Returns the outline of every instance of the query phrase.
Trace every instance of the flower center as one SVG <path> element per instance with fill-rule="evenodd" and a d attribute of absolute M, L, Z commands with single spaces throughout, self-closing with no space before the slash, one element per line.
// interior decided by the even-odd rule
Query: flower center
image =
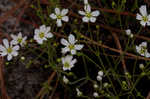
<path fill-rule="evenodd" d="M 149 21 L 148 20 L 147 16 L 143 16 L 143 21 L 145 22 Z"/>
<path fill-rule="evenodd" d="M 65 68 L 69 68 L 70 66 L 68 62 L 65 62 L 64 66 Z"/>
<path fill-rule="evenodd" d="M 39 35 L 40 38 L 44 38 L 44 32 L 41 32 Z"/>
<path fill-rule="evenodd" d="M 22 38 L 18 38 L 18 40 L 17 40 L 20 44 L 22 42 Z"/>
<path fill-rule="evenodd" d="M 57 15 L 57 19 L 62 19 L 62 16 L 61 15 Z"/>
<path fill-rule="evenodd" d="M 7 51 L 9 53 L 11 53 L 13 51 L 12 48 L 8 48 Z"/>
<path fill-rule="evenodd" d="M 86 17 L 90 18 L 92 16 L 91 13 L 86 13 Z"/>
<path fill-rule="evenodd" d="M 74 45 L 70 44 L 69 47 L 69 49 L 72 49 L 70 50 L 74 49 Z"/>
<path fill-rule="evenodd" d="M 146 49 L 146 47 L 145 46 L 141 46 L 141 48 L 140 53 L 143 54 L 145 53 Z"/>

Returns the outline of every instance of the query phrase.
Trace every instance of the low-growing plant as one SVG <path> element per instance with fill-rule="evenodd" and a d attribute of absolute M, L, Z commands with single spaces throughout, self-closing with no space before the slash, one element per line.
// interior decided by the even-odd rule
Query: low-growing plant
<path fill-rule="evenodd" d="M 149 35 L 150 16 L 148 12 L 149 2 L 137 0 L 75 0 L 35 0 L 34 2 L 30 7 L 32 15 L 38 19 L 32 19 L 36 27 L 30 37 L 25 36 L 21 33 L 14 35 L 14 34 L 10 36 L 12 40 L 9 40 L 5 38 L 2 40 L 3 42 L 0 46 L 0 56 L 6 56 L 6 65 L 10 65 L 17 60 L 24 61 L 26 60 L 28 54 L 32 53 L 34 58 L 26 64 L 27 69 L 33 66 L 38 64 L 41 68 L 49 70 L 51 74 L 47 81 L 43 82 L 42 88 L 39 92 L 35 98 L 44 99 L 54 99 L 58 92 L 59 94 L 59 99 L 76 99 L 80 98 L 87 99 L 95 99 L 93 98 L 102 99 L 149 99 L 148 94 L 150 90 L 150 65 L 149 40 L 150 40 Z M 41 63 L 39 65 L 37 61 Z"/>

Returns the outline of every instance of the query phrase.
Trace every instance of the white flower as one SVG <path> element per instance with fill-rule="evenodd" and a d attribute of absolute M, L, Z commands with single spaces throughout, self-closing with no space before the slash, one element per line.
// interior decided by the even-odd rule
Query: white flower
<path fill-rule="evenodd" d="M 97 76 L 97 81 L 101 81 L 102 80 L 102 76 L 97 75 L 99 76 Z"/>
<path fill-rule="evenodd" d="M 130 29 L 126 29 L 128 30 L 125 30 L 127 36 L 130 36 L 128 37 L 133 38 L 133 34 L 132 34 Z"/>
<path fill-rule="evenodd" d="M 18 35 L 14 35 L 12 34 L 11 36 L 13 40 L 11 41 L 13 45 L 14 43 L 14 45 L 21 44 L 19 45 L 24 46 L 26 43 L 27 36 L 23 37 L 21 32 L 20 31 Z"/>
<path fill-rule="evenodd" d="M 82 92 L 77 88 L 76 87 L 77 96 L 79 96 L 79 98 L 82 94 Z"/>
<path fill-rule="evenodd" d="M 56 19 L 57 26 L 60 27 L 62 26 L 62 21 L 67 22 L 69 21 L 69 17 L 65 15 L 70 11 L 67 9 L 62 9 L 62 10 L 61 12 L 59 8 L 55 8 L 55 13 L 50 14 L 50 16 L 52 19 Z"/>
<path fill-rule="evenodd" d="M 150 54 L 147 50 L 147 42 L 143 42 L 138 46 L 136 46 L 136 50 L 141 56 L 150 57 Z"/>
<path fill-rule="evenodd" d="M 68 38 L 68 42 L 66 39 L 61 39 L 61 44 L 62 44 L 67 47 L 63 48 L 62 49 L 62 53 L 64 54 L 68 52 L 71 52 L 72 55 L 76 54 L 76 50 L 81 50 L 82 49 L 84 45 L 80 44 L 74 44 L 78 41 L 76 40 L 75 39 L 75 38 L 73 34 L 70 34 Z"/>
<path fill-rule="evenodd" d="M 18 55 L 18 52 L 17 52 L 19 50 L 19 46 L 18 45 L 13 46 L 13 44 L 8 42 L 8 40 L 7 39 L 3 39 L 3 45 L 0 45 L 0 56 L 6 56 L 7 55 L 7 59 L 9 61 L 12 59 L 13 56 L 17 56 Z M 4 46 L 3 45 L 4 45 Z"/>
<path fill-rule="evenodd" d="M 98 74 L 99 76 L 103 76 L 103 71 L 99 71 Z"/>
<path fill-rule="evenodd" d="M 66 84 L 68 84 L 69 81 L 67 77 L 66 79 L 66 76 L 63 76 L 63 82 Z"/>
<path fill-rule="evenodd" d="M 99 94 L 96 92 L 94 92 L 93 95 L 95 98 L 99 97 Z"/>
<path fill-rule="evenodd" d="M 63 66 L 63 70 L 65 71 L 68 70 L 72 70 L 70 69 L 75 66 L 73 65 L 78 61 L 75 59 L 73 59 L 73 56 L 68 55 L 66 56 L 62 58 L 61 58 Z"/>
<path fill-rule="evenodd" d="M 146 5 L 142 5 L 139 9 L 140 13 L 141 14 L 137 13 L 136 18 L 138 20 L 140 20 L 140 24 L 143 26 L 149 25 L 148 26 L 150 25 L 150 15 L 147 14 L 147 12 Z"/>
<path fill-rule="evenodd" d="M 93 23 L 96 21 L 96 17 L 99 16 L 100 12 L 98 10 L 91 12 L 91 7 L 88 3 L 88 5 L 85 5 L 84 8 L 85 11 L 80 11 L 78 12 L 79 14 L 85 16 L 82 18 L 83 22 L 87 22 L 88 24 L 89 21 Z"/>
<path fill-rule="evenodd" d="M 43 41 L 46 40 L 48 39 L 46 38 L 52 38 L 53 36 L 53 35 L 50 31 L 51 28 L 49 27 L 44 26 L 46 25 L 42 25 L 42 27 L 41 25 L 39 29 L 35 29 L 34 34 L 35 32 L 34 36 L 34 40 L 36 40 L 38 44 L 43 44 Z"/>

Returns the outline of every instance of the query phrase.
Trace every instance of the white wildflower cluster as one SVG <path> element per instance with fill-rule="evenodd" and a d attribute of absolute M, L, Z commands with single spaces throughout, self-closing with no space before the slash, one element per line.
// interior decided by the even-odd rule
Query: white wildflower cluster
<path fill-rule="evenodd" d="M 63 70 L 66 71 L 67 70 L 71 70 L 72 67 L 74 67 L 74 65 L 77 61 L 75 58 L 74 60 L 72 55 L 75 55 L 77 50 L 81 50 L 82 49 L 84 45 L 80 44 L 76 44 L 77 40 L 76 40 L 74 35 L 72 34 L 71 33 L 68 37 L 68 40 L 67 40 L 63 38 L 61 40 L 61 44 L 65 46 L 66 47 L 62 48 L 62 52 L 61 50 L 62 54 L 67 54 L 65 53 L 69 52 L 72 54 L 70 55 L 66 55 L 66 56 L 61 58 L 63 66 Z"/>
<path fill-rule="evenodd" d="M 96 82 L 93 86 L 95 90 L 95 92 L 93 92 L 93 97 L 98 98 L 99 96 L 98 90 L 101 90 L 101 87 L 99 87 L 100 85 L 99 86 Z M 97 77 L 97 81 L 102 81 L 102 78 L 104 74 L 102 70 L 101 69 L 98 73 L 96 79 Z"/>
<path fill-rule="evenodd" d="M 130 29 L 126 29 L 128 30 L 125 30 L 127 36 L 130 36 L 128 37 L 133 38 L 133 34 L 132 34 Z"/>
<path fill-rule="evenodd" d="M 8 39 L 4 39 L 2 40 L 3 44 L 4 45 L 0 44 L 0 56 L 7 56 L 7 60 L 9 61 L 14 57 L 18 55 L 18 51 L 19 51 L 21 45 L 23 47 L 26 43 L 27 36 L 23 37 L 21 32 L 19 32 L 18 35 L 12 35 L 14 34 L 11 35 L 12 39 L 9 43 Z"/>
<path fill-rule="evenodd" d="M 78 13 L 83 16 L 84 16 L 82 19 L 82 21 L 88 23 L 88 22 L 92 22 L 92 23 L 96 22 L 96 16 L 97 18 L 100 14 L 101 13 L 97 10 L 93 11 L 91 11 L 91 7 L 89 3 L 88 4 L 88 0 L 84 0 L 84 11 L 80 11 L 79 9 Z"/>
<path fill-rule="evenodd" d="M 97 81 L 101 81 L 103 76 L 103 71 L 99 71 L 97 77 Z"/>
<path fill-rule="evenodd" d="M 150 55 L 150 54 L 147 49 L 147 42 L 143 42 L 137 46 L 136 47 L 136 48 L 137 54 L 138 52 L 141 56 L 148 57 L 149 59 Z"/>
<path fill-rule="evenodd" d="M 139 8 L 140 14 L 138 13 L 137 12 L 136 19 L 139 20 L 141 25 L 145 27 L 146 25 L 149 26 L 150 26 L 150 16 L 147 12 L 147 10 L 146 5 L 143 5 Z"/>
<path fill-rule="evenodd" d="M 84 11 L 80 11 L 79 9 L 78 13 L 83 16 L 85 17 L 82 18 L 83 22 L 89 23 L 87 22 L 92 22 L 92 23 L 96 22 L 96 16 L 97 18 L 100 14 L 101 13 L 97 10 L 93 11 L 91 11 L 91 7 L 89 3 L 88 4 L 88 0 L 84 0 Z M 61 27 L 62 25 L 62 21 L 67 22 L 69 21 L 69 17 L 67 15 L 69 11 L 68 9 L 62 9 L 62 10 L 59 8 L 55 8 L 55 13 L 50 14 L 49 17 L 54 20 L 56 20 L 57 27 Z"/>

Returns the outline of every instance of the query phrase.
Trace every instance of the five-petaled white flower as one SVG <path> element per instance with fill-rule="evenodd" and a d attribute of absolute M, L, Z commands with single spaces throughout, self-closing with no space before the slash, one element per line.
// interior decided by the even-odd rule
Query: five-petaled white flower
<path fill-rule="evenodd" d="M 74 44 L 78 41 L 76 39 L 75 41 L 75 36 L 72 34 L 70 34 L 68 38 L 68 42 L 67 40 L 62 38 L 61 40 L 61 44 L 62 44 L 67 47 L 63 48 L 62 49 L 62 53 L 64 54 L 70 51 L 72 55 L 76 54 L 76 50 L 81 50 L 82 49 L 84 45 L 80 44 Z"/>
<path fill-rule="evenodd" d="M 100 12 L 98 10 L 91 12 L 91 6 L 88 4 L 84 6 L 84 10 L 86 11 L 80 11 L 78 12 L 79 14 L 85 16 L 82 18 L 83 22 L 89 22 L 89 21 L 93 23 L 96 21 L 96 17 L 99 16 Z"/>
<path fill-rule="evenodd" d="M 141 56 L 150 57 L 150 54 L 147 49 L 147 42 L 143 42 L 138 46 L 136 46 L 136 50 Z"/>
<path fill-rule="evenodd" d="M 18 55 L 18 52 L 17 52 L 19 50 L 19 46 L 18 45 L 13 46 L 13 44 L 10 42 L 10 44 L 7 39 L 3 39 L 3 45 L 0 45 L 0 56 L 6 56 L 7 55 L 7 60 L 10 61 L 12 59 L 13 56 L 17 56 Z M 4 46 L 3 46 L 4 45 Z"/>
<path fill-rule="evenodd" d="M 18 35 L 14 35 L 12 34 L 11 36 L 13 40 L 11 41 L 13 45 L 14 43 L 14 45 L 21 44 L 19 45 L 24 46 L 26 43 L 27 36 L 23 37 L 21 32 L 20 31 Z"/>
<path fill-rule="evenodd" d="M 73 59 L 73 56 L 68 55 L 66 56 L 61 58 L 62 63 L 63 65 L 63 69 L 64 71 L 68 70 L 72 70 L 70 69 L 75 66 L 73 65 L 78 61 L 75 59 Z"/>
<path fill-rule="evenodd" d="M 38 44 L 43 44 L 43 41 L 46 40 L 48 39 L 46 38 L 52 38 L 53 36 L 53 35 L 50 31 L 51 28 L 49 27 L 44 26 L 46 25 L 42 25 L 42 27 L 41 25 L 39 29 L 35 29 L 34 34 L 35 32 L 34 39 L 35 40 L 36 40 Z"/>
<path fill-rule="evenodd" d="M 55 13 L 50 14 L 50 16 L 52 19 L 56 19 L 57 26 L 60 27 L 62 26 L 62 21 L 67 22 L 69 21 L 69 17 L 65 15 L 70 11 L 67 9 L 62 9 L 62 10 L 61 12 L 59 8 L 55 8 Z"/>
<path fill-rule="evenodd" d="M 140 20 L 140 24 L 145 27 L 147 24 L 149 27 L 150 23 L 150 15 L 148 14 L 147 13 L 146 5 L 142 5 L 139 9 L 140 13 L 141 14 L 137 13 L 136 18 L 138 20 Z"/>

